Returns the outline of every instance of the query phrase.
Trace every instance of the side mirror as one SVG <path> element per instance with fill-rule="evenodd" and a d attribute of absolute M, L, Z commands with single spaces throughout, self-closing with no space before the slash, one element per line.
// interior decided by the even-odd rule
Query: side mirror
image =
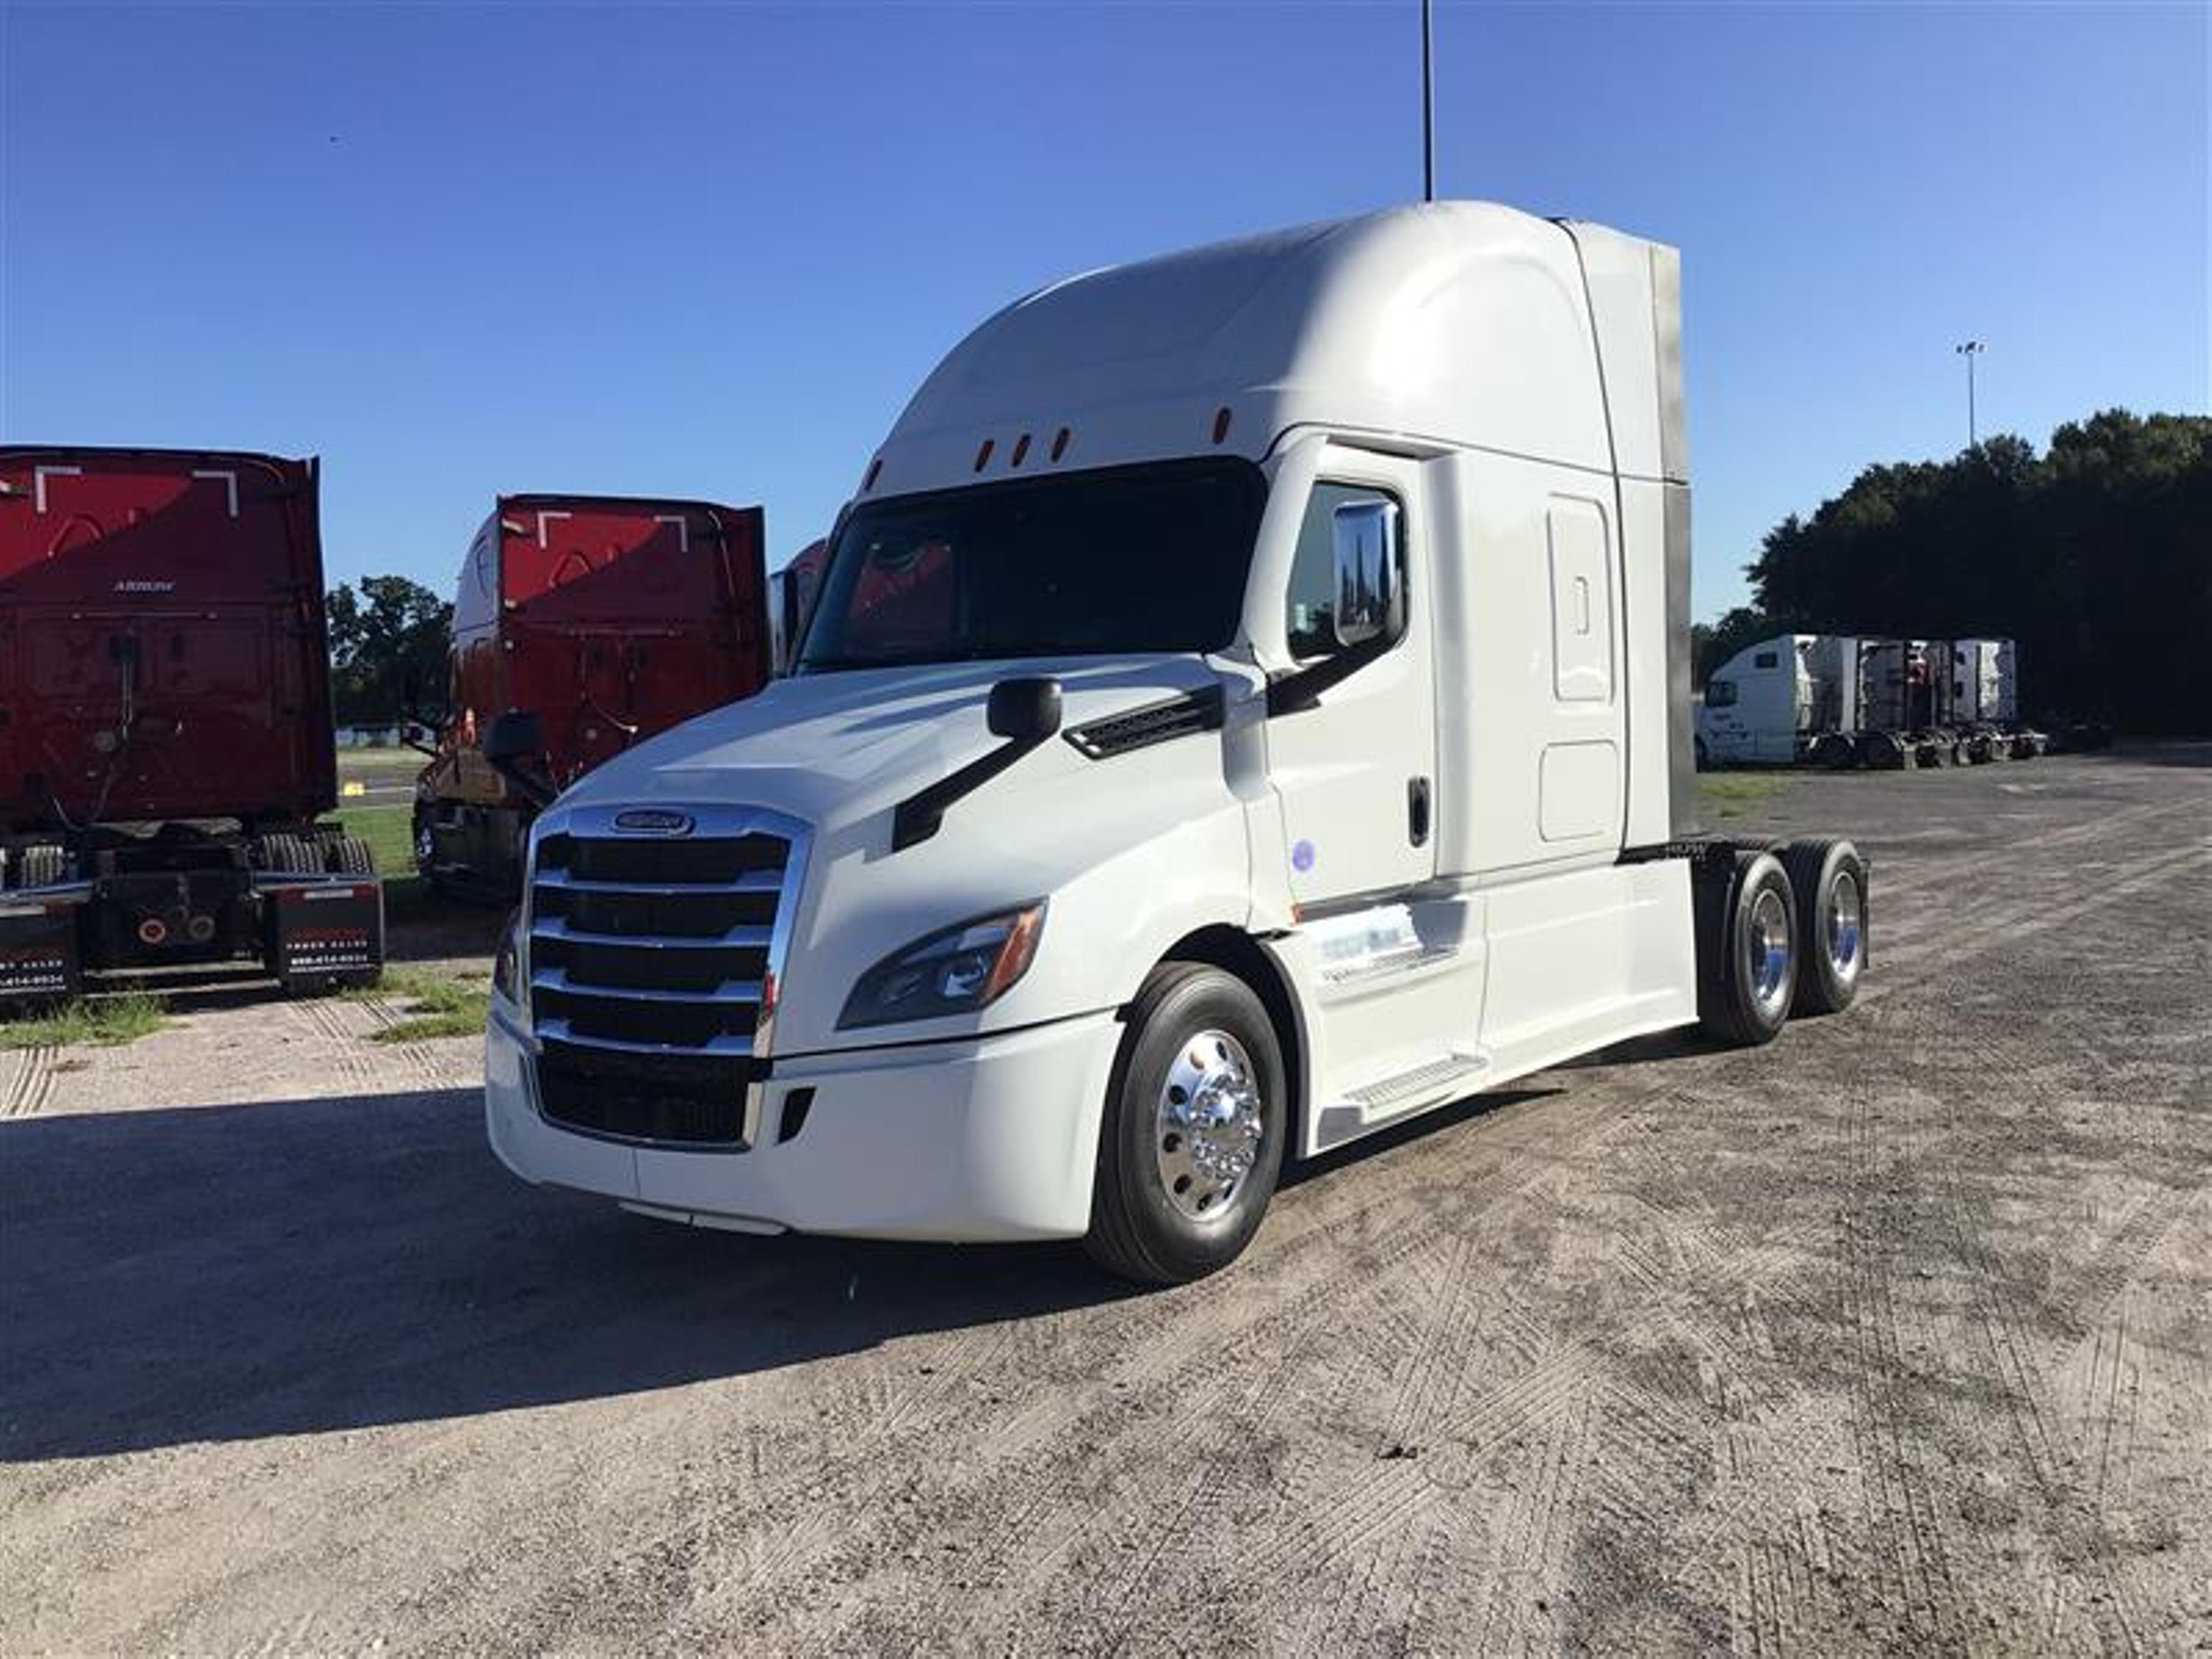
<path fill-rule="evenodd" d="M 1334 585 L 1334 632 L 1339 646 L 1351 647 L 1398 633 L 1403 623 L 1403 594 L 1401 581 L 1400 510 L 1395 502 L 1368 499 L 1337 506 L 1333 514 Z"/>
<path fill-rule="evenodd" d="M 494 718 L 483 732 L 480 745 L 485 760 L 505 784 L 530 804 L 541 808 L 550 804 L 559 792 L 537 770 L 536 763 L 544 748 L 542 722 L 536 710 L 508 710 Z"/>
<path fill-rule="evenodd" d="M 544 746 L 541 719 L 536 711 L 510 709 L 495 717 L 483 732 L 481 745 L 486 761 L 496 769 L 542 754 Z"/>
<path fill-rule="evenodd" d="M 989 696 L 987 718 L 989 731 L 995 736 L 1025 744 L 1041 743 L 1060 731 L 1062 719 L 1062 690 L 1057 678 L 1041 677 L 1003 680 L 994 685 Z"/>

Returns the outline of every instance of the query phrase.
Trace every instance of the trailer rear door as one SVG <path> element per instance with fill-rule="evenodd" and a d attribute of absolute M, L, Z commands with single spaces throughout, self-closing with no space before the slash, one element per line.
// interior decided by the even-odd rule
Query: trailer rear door
<path fill-rule="evenodd" d="M 306 818 L 333 804 L 335 788 L 313 464 L 232 453 L 14 448 L 0 450 L 0 819 L 14 830 L 52 828 L 58 812 L 72 823 Z"/>

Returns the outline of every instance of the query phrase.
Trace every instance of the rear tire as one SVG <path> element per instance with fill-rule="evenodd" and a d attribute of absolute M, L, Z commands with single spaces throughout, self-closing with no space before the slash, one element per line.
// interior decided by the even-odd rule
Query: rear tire
<path fill-rule="evenodd" d="M 1256 1233 L 1279 1175 L 1288 1127 L 1286 1073 L 1273 1024 L 1258 998 L 1241 980 L 1209 964 L 1169 961 L 1151 972 L 1133 1002 L 1109 1085 L 1095 1175 L 1087 1253 L 1109 1273 L 1142 1284 L 1177 1285 L 1210 1274 L 1233 1261 Z"/>
<path fill-rule="evenodd" d="M 15 885 L 19 888 L 44 888 L 60 884 L 67 879 L 67 855 L 61 846 L 51 844 L 37 844 L 21 849 L 16 858 Z"/>
<path fill-rule="evenodd" d="M 366 842 L 357 836 L 343 836 L 326 844 L 327 868 L 330 873 L 374 878 L 377 873 L 373 853 Z"/>
<path fill-rule="evenodd" d="M 1856 747 L 1850 738 L 1839 732 L 1826 732 L 1814 739 L 1809 757 L 1813 763 L 1827 770 L 1838 771 L 1851 769 L 1858 764 L 1858 754 Z"/>
<path fill-rule="evenodd" d="M 270 874 L 302 876 L 324 874 L 324 861 L 319 849 L 301 836 L 287 834 L 274 834 L 261 838 L 261 868 Z"/>
<path fill-rule="evenodd" d="M 1909 765 L 1908 753 L 1892 733 L 1881 731 L 1863 732 L 1859 738 L 1859 755 L 1863 764 L 1870 769 L 1891 770 L 1904 769 Z"/>
<path fill-rule="evenodd" d="M 1816 1016 L 1841 1012 L 1853 1002 L 1868 959 L 1869 898 L 1869 865 L 1850 841 L 1841 838 L 1817 838 L 1791 843 L 1782 857 L 1796 896 L 1798 946 L 1794 1008 L 1798 1015 Z"/>
<path fill-rule="evenodd" d="M 1698 1011 L 1701 1027 L 1710 1035 L 1733 1046 L 1756 1047 L 1771 1042 L 1787 1021 L 1794 1001 L 1799 927 L 1796 899 L 1788 872 L 1772 853 L 1739 849 L 1726 869 L 1726 884 L 1712 896 L 1719 913 L 1701 933 L 1700 945 L 1716 953 L 1699 964 Z"/>

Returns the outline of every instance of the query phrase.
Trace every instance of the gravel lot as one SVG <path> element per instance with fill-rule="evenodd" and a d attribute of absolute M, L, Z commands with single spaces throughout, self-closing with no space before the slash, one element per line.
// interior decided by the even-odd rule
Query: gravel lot
<path fill-rule="evenodd" d="M 1844 829 L 1876 858 L 1874 977 L 1858 1008 L 1745 1054 L 1668 1041 L 1547 1074 L 1310 1169 L 1285 1191 L 1248 1261 L 1218 1279 L 1166 1294 L 1126 1295 L 1066 1249 L 951 1250 L 690 1233 L 513 1182 L 484 1149 L 470 1042 L 371 1045 L 377 1005 L 227 1001 L 121 1052 L 0 1054 L 0 1651 L 453 1650 L 1521 1651 L 2192 1650 L 2212 1633 L 2212 749 L 1801 781 L 1726 826 Z"/>

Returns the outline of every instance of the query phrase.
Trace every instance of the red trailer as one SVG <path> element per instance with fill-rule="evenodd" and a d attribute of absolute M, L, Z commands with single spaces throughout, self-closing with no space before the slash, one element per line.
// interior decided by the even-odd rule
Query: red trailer
<path fill-rule="evenodd" d="M 290 989 L 374 979 L 382 961 L 382 896 L 366 845 L 315 819 L 336 801 L 335 763 L 314 462 L 239 453 L 0 447 L 0 1000 L 72 994 L 86 970 L 214 963 L 255 955 Z"/>
<path fill-rule="evenodd" d="M 526 834 L 536 809 L 507 789 L 481 754 L 480 737 L 495 714 L 514 709 L 538 714 L 546 746 L 540 765 L 557 789 L 627 747 L 698 714 L 757 692 L 771 673 L 761 510 L 686 501 L 531 494 L 501 497 L 473 541 L 457 581 L 449 714 L 436 756 L 418 779 L 415 825 L 416 863 L 437 888 L 491 896 L 519 891 Z"/>

